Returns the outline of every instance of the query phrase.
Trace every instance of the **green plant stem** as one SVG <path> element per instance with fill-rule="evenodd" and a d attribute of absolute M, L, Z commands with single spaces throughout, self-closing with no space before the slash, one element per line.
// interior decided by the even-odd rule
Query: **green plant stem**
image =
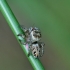
<path fill-rule="evenodd" d="M 24 33 L 21 29 L 19 24 L 11 10 L 9 6 L 6 1 L 7 0 L 0 0 L 0 10 L 5 18 L 7 20 L 8 24 L 13 32 L 17 40 L 20 38 L 17 36 L 19 33 L 23 33 L 24 35 Z M 35 70 L 45 70 L 42 64 L 39 59 L 35 59 L 31 54 L 29 57 L 27 56 L 28 52 L 26 48 L 26 46 L 24 46 L 21 44 L 20 44 L 27 57 L 34 69 Z M 25 41 L 23 38 L 21 39 L 24 41 Z"/>

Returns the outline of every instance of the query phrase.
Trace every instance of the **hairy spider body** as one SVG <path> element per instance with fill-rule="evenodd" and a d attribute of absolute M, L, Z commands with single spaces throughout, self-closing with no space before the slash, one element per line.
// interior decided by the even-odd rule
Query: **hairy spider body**
<path fill-rule="evenodd" d="M 24 31 L 25 35 L 21 34 L 16 35 L 19 36 L 20 36 L 26 40 L 26 42 L 22 42 L 22 40 L 18 40 L 24 45 L 28 44 L 29 45 L 28 50 L 29 53 L 28 54 L 29 57 L 31 53 L 35 58 L 41 57 L 43 55 L 44 51 L 43 50 L 44 44 L 41 42 L 39 42 L 41 38 L 41 31 L 36 27 L 31 27 L 28 29 L 22 26 L 21 25 L 21 29 Z"/>

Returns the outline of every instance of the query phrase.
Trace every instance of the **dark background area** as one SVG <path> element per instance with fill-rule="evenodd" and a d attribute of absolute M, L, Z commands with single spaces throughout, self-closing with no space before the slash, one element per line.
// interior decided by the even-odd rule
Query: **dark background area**
<path fill-rule="evenodd" d="M 61 1 L 63 0 L 59 1 L 53 0 L 54 1 L 50 0 L 20 0 L 21 1 L 14 0 L 16 1 L 12 0 L 7 0 L 7 1 L 15 16 L 20 24 L 22 24 L 27 27 L 34 26 L 35 26 L 39 27 L 42 33 L 42 39 L 41 41 L 45 42 L 46 46 L 45 44 L 44 51 L 45 51 L 44 56 L 40 58 L 41 61 L 45 68 L 45 70 L 70 70 L 70 8 L 69 8 L 70 6 L 69 1 Z M 25 55 L 17 41 L 14 35 L 8 25 L 6 21 L 1 12 L 0 13 L 0 70 L 33 70 L 33 69 L 31 65 L 27 59 Z"/>

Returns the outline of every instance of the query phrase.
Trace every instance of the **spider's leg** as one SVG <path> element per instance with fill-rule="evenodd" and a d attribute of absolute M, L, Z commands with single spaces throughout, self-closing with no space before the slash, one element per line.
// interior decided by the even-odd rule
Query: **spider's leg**
<path fill-rule="evenodd" d="M 22 36 L 22 34 L 18 34 L 17 36 Z"/>
<path fill-rule="evenodd" d="M 20 44 L 22 40 L 19 39 Z"/>
<path fill-rule="evenodd" d="M 23 40 L 18 39 L 21 44 L 26 45 L 28 43 L 21 41 Z"/>
<path fill-rule="evenodd" d="M 21 34 L 16 35 L 18 36 L 22 36 L 20 37 L 25 38 L 25 35 Z"/>
<path fill-rule="evenodd" d="M 41 52 L 40 57 L 42 57 L 44 53 L 44 45 L 46 44 L 42 43 L 41 44 L 41 48 L 40 46 Z"/>

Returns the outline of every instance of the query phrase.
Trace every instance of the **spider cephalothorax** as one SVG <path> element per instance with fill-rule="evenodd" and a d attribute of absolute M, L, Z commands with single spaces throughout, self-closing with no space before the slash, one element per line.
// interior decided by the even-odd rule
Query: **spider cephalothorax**
<path fill-rule="evenodd" d="M 21 37 L 25 38 L 27 43 L 32 43 L 37 41 L 38 42 L 41 38 L 41 31 L 36 27 L 31 27 L 28 29 L 24 27 L 22 27 L 23 32 L 24 30 L 25 35 L 21 34 L 18 34 L 18 36 L 23 36 Z"/>
<path fill-rule="evenodd" d="M 33 28 L 32 26 L 29 30 L 30 30 L 30 37 L 32 42 L 39 41 L 41 38 L 41 34 L 40 30 L 36 27 Z"/>

